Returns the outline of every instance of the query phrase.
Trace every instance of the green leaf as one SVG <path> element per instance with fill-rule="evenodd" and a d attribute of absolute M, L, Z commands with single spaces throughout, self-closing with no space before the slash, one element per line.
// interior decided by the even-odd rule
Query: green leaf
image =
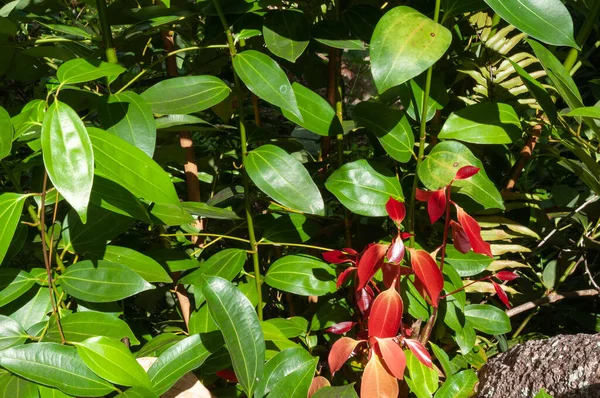
<path fill-rule="evenodd" d="M 0 398 L 39 398 L 38 387 L 37 385 L 27 380 L 17 376 L 15 376 L 7 372 L 7 373 L 0 376 Z"/>
<path fill-rule="evenodd" d="M 0 315 L 0 350 L 8 348 L 12 346 L 23 344 L 28 338 L 28 334 L 26 332 L 19 323 L 12 319 L 6 316 Z"/>
<path fill-rule="evenodd" d="M 298 118 L 295 114 L 282 108 L 283 115 L 291 121 L 308 130 L 322 136 L 335 136 L 343 133 L 341 124 L 334 110 L 329 103 L 318 94 L 296 82 L 293 82 L 292 86 L 302 118 Z"/>
<path fill-rule="evenodd" d="M 197 310 L 191 312 L 189 323 L 189 333 L 191 334 L 206 333 L 216 331 L 218 330 L 218 327 L 210 315 L 208 307 L 206 304 L 202 306 Z"/>
<path fill-rule="evenodd" d="M 42 385 L 36 385 L 39 390 L 39 398 L 69 398 L 72 397 L 66 394 L 65 394 L 59 390 L 54 388 L 47 387 Z"/>
<path fill-rule="evenodd" d="M 365 127 L 376 136 L 386 152 L 394 159 L 404 163 L 409 161 L 414 153 L 413 149 L 414 143 L 414 134 L 410 125 L 404 113 L 398 110 L 389 108 L 381 103 L 363 101 L 353 109 L 353 118 L 359 126 Z"/>
<path fill-rule="evenodd" d="M 297 118 L 302 119 L 302 114 L 298 107 L 295 96 L 289 81 L 285 73 L 277 63 L 267 55 L 254 50 L 246 50 L 237 54 L 233 59 L 233 65 L 235 72 L 249 89 L 249 90 L 262 99 L 272 104 L 288 111 L 295 115 Z"/>
<path fill-rule="evenodd" d="M 511 106 L 503 103 L 487 102 L 483 102 L 477 104 L 468 106 L 455 112 L 447 119 L 438 136 L 443 139 L 455 139 L 466 142 L 480 144 L 509 144 L 519 139 L 523 131 L 520 122 L 519 117 Z"/>
<path fill-rule="evenodd" d="M 200 217 L 212 219 L 234 220 L 240 218 L 236 213 L 230 210 L 224 209 L 199 202 L 183 202 L 182 205 L 185 209 L 193 215 Z"/>
<path fill-rule="evenodd" d="M 313 358 L 312 360 L 300 368 L 286 375 L 285 382 L 278 382 L 271 390 L 269 397 L 274 398 L 303 398 L 307 397 L 307 394 L 311 385 L 318 361 L 318 358 Z"/>
<path fill-rule="evenodd" d="M 232 284 L 224 279 L 217 277 L 208 277 L 202 289 L 207 301 L 211 316 L 217 324 L 222 334 L 231 357 L 233 368 L 241 386 L 248 396 L 252 396 L 257 381 L 263 374 L 263 368 L 265 353 L 265 344 L 262 330 L 253 306 L 247 298 Z"/>
<path fill-rule="evenodd" d="M 404 198 L 398 179 L 392 172 L 376 163 L 362 159 L 357 161 L 347 163 L 333 173 L 327 180 L 325 187 L 347 208 L 353 212 L 360 215 L 375 217 L 387 216 L 385 205 L 391 196 L 392 197 L 403 202 Z"/>
<path fill-rule="evenodd" d="M 278 318 L 273 318 L 266 321 L 263 323 L 274 325 L 282 334 L 286 338 L 292 338 L 300 336 L 305 334 L 308 327 L 308 322 L 305 318 L 299 317 L 293 317 L 288 319 Z"/>
<path fill-rule="evenodd" d="M 48 318 L 47 314 L 53 309 L 50 300 L 47 287 L 35 286 L 31 290 L 8 305 L 0 308 L 2 310 L 2 314 L 7 315 L 16 321 L 26 330 L 30 328 L 38 322 L 46 321 Z"/>
<path fill-rule="evenodd" d="M 147 388 L 137 386 L 128 389 L 125 391 L 115 396 L 115 398 L 159 398 L 159 396 L 155 394 Z M 165 0 L 160 0 L 163 1 Z"/>
<path fill-rule="evenodd" d="M 140 343 L 126 322 L 116 317 L 106 313 L 86 311 L 74 313 L 61 318 L 60 323 L 66 340 L 70 342 L 81 342 L 91 337 L 102 336 L 118 340 L 127 337 L 130 341 L 131 345 L 139 345 Z M 56 342 L 61 342 L 60 333 L 56 322 L 51 322 L 45 335 L 43 341 Z"/>
<path fill-rule="evenodd" d="M 343 22 L 349 28 L 351 33 L 363 41 L 369 43 L 376 25 L 381 17 L 381 13 L 380 10 L 372 5 L 362 4 L 354 5 L 344 11 L 342 17 Z"/>
<path fill-rule="evenodd" d="M 24 271 L 12 268 L 0 268 L 0 307 L 4 306 L 26 293 L 36 282 L 36 278 Z"/>
<path fill-rule="evenodd" d="M 186 225 L 194 222 L 194 218 L 179 204 L 161 203 L 155 203 L 150 210 L 150 215 L 154 224 L 172 226 Z"/>
<path fill-rule="evenodd" d="M 546 0 L 542 1 L 532 0 L 485 0 L 488 5 L 499 15 L 510 24 L 525 33 L 545 43 L 558 46 L 567 46 L 579 48 L 574 38 L 573 23 L 571 16 L 564 4 L 559 0 Z"/>
<path fill-rule="evenodd" d="M 415 121 L 420 122 L 422 111 L 426 74 L 421 74 L 400 86 L 399 90 L 400 99 L 402 104 L 409 104 L 406 108 L 406 114 Z M 444 85 L 443 76 L 435 73 L 432 77 L 430 92 L 427 104 L 427 121 L 430 121 L 435 115 L 437 111 L 443 109 L 449 100 L 447 92 Z"/>
<path fill-rule="evenodd" d="M 314 358 L 303 348 L 297 347 L 287 349 L 280 352 L 267 362 L 264 369 L 264 374 L 256 387 L 255 394 L 256 397 L 263 397 L 271 392 L 272 397 L 273 391 L 280 385 L 287 385 L 292 388 L 296 387 L 301 387 L 299 393 L 303 392 L 303 397 L 306 397 L 310 384 L 316 363 Z M 297 372 L 301 373 L 309 369 L 311 373 L 308 384 L 304 383 L 304 385 L 299 386 L 298 380 L 291 384 L 288 377 Z M 289 398 L 296 395 L 288 395 Z M 280 394 L 275 395 L 282 396 Z"/>
<path fill-rule="evenodd" d="M 87 219 L 87 210 L 93 182 L 94 152 L 84 124 L 75 111 L 67 105 L 56 100 L 48 109 L 43 120 L 41 138 L 44 164 L 50 179 L 57 190 L 77 212 L 85 225 Z"/>
<path fill-rule="evenodd" d="M 142 348 L 136 353 L 136 357 L 139 358 L 147 356 L 156 356 L 155 353 L 158 352 L 163 352 L 167 349 L 185 338 L 185 336 L 164 332 L 151 339 L 148 343 L 144 344 Z"/>
<path fill-rule="evenodd" d="M 60 66 L 57 72 L 57 78 L 63 85 L 68 84 L 82 83 L 98 79 L 104 77 L 115 77 L 126 71 L 126 69 L 116 64 L 95 60 L 91 60 L 82 58 L 78 58 L 67 61 Z"/>
<path fill-rule="evenodd" d="M 141 96 L 156 114 L 188 114 L 202 111 L 210 108 L 218 104 L 229 96 L 231 90 L 222 80 L 214 76 L 205 75 L 207 76 L 189 76 L 172 78 L 167 80 L 163 80 L 144 91 Z"/>
<path fill-rule="evenodd" d="M 211 340 L 208 335 L 201 336 L 196 334 L 184 339 L 165 350 L 148 370 L 148 375 L 150 379 L 153 391 L 158 394 L 163 394 L 169 390 L 177 381 L 187 373 L 201 366 L 208 357 L 222 346 L 222 341 L 220 338 Z"/>
<path fill-rule="evenodd" d="M 90 128 L 89 134 L 95 154 L 96 168 L 102 175 L 124 187 L 135 195 L 154 202 L 164 203 L 179 204 L 179 200 L 173 185 L 167 173 L 141 150 L 133 146 L 120 138 L 98 129 Z"/>
<path fill-rule="evenodd" d="M 347 385 L 341 386 L 327 386 L 320 389 L 311 397 L 313 398 L 358 398 L 354 385 L 356 383 L 352 383 Z"/>
<path fill-rule="evenodd" d="M 9 247 L 19 223 L 25 200 L 28 196 L 14 193 L 2 193 L 0 196 L 0 263 L 1 265 L 8 251 Z"/>
<path fill-rule="evenodd" d="M 596 119 L 600 119 L 600 107 L 596 106 L 592 106 L 594 107 L 584 107 L 573 109 L 564 116 L 581 117 L 587 117 Z"/>
<path fill-rule="evenodd" d="M 292 243 L 296 242 L 303 243 L 316 236 L 320 228 L 320 226 L 309 218 L 302 214 L 295 213 L 291 213 L 280 216 L 274 220 L 269 219 L 269 227 L 264 233 L 262 239 L 274 242 L 285 242 Z"/>
<path fill-rule="evenodd" d="M 297 159 L 275 145 L 264 145 L 249 152 L 246 163 L 248 175 L 259 189 L 276 201 L 289 208 L 311 214 L 324 215 L 324 202 L 318 189 L 305 168 Z"/>
<path fill-rule="evenodd" d="M 543 387 L 535 396 L 534 398 L 554 398 L 549 394 L 548 394 L 546 390 Z"/>
<path fill-rule="evenodd" d="M 149 157 L 153 156 L 156 143 L 156 126 L 151 108 L 140 95 L 131 91 L 126 91 L 121 93 L 103 96 L 98 105 L 98 114 L 102 127 L 109 133 L 116 135 L 145 152 Z"/>
<path fill-rule="evenodd" d="M 464 313 L 466 318 L 473 327 L 474 328 L 482 332 L 493 335 L 507 333 L 511 331 L 511 326 L 510 319 L 505 312 L 491 305 L 483 304 L 473 304 L 465 307 Z"/>
<path fill-rule="evenodd" d="M 383 94 L 388 89 L 401 84 L 419 75 L 430 67 L 442 57 L 451 44 L 452 36 L 449 30 L 414 9 L 404 6 L 399 6 L 390 10 L 379 20 L 372 37 L 370 50 L 372 74 L 379 93 Z"/>
<path fill-rule="evenodd" d="M 290 9 L 288 10 L 278 10 L 268 11 L 264 17 L 263 26 L 263 35 L 267 48 L 275 55 L 291 62 L 295 62 L 305 50 L 309 43 L 310 37 L 310 24 L 302 12 Z"/>
<path fill-rule="evenodd" d="M 94 303 L 110 302 L 120 300 L 125 298 L 147 290 L 154 289 L 154 286 L 148 283 L 132 270 L 120 264 L 110 262 L 104 260 L 100 260 L 95 263 L 89 260 L 84 260 L 68 267 L 66 271 L 58 278 L 64 290 L 73 297 Z"/>
<path fill-rule="evenodd" d="M 486 8 L 486 5 L 483 0 L 442 0 L 442 6 L 444 13 L 442 20 L 444 21 L 452 16 L 462 14 L 469 12 L 473 12 L 482 10 Z"/>
<path fill-rule="evenodd" d="M 67 35 L 81 37 L 87 39 L 91 39 L 92 35 L 85 30 L 74 26 L 55 24 L 49 24 L 39 23 L 42 25 L 56 32 L 63 33 Z M 95 60 L 91 61 L 86 62 L 95 62 Z"/>
<path fill-rule="evenodd" d="M 303 255 L 287 255 L 277 260 L 271 264 L 265 278 L 265 283 L 274 288 L 287 292 L 305 296 L 321 296 L 336 291 L 336 274 L 334 269 L 326 263 L 313 256 Z"/>
<path fill-rule="evenodd" d="M 552 123 L 556 123 L 557 117 L 557 113 L 556 106 L 550 95 L 543 86 L 518 64 L 509 59 L 509 61 L 525 85 L 548 117 Z"/>
<path fill-rule="evenodd" d="M 342 23 L 338 21 L 328 20 L 324 20 L 315 24 L 312 28 L 311 32 L 314 39 L 319 42 L 327 46 L 340 49 L 355 50 L 364 50 L 365 48 L 364 44 L 359 40 L 352 36 L 348 28 Z"/>
<path fill-rule="evenodd" d="M 210 124 L 202 119 L 198 117 L 190 115 L 180 115 L 176 114 L 174 115 L 169 115 L 165 116 L 155 119 L 156 129 L 167 129 L 171 127 L 175 127 L 184 125 L 203 124 Z"/>
<path fill-rule="evenodd" d="M 466 398 L 471 397 L 475 386 L 478 381 L 477 375 L 473 369 L 469 369 L 460 372 L 447 378 L 446 380 L 435 395 L 435 398 Z"/>
<path fill-rule="evenodd" d="M 150 218 L 145 206 L 130 192 L 120 185 L 102 176 L 96 171 L 90 199 L 90 203 L 102 208 L 118 214 L 126 216 L 149 223 L 151 223 Z"/>
<path fill-rule="evenodd" d="M 446 248 L 445 262 L 453 266 L 454 268 L 461 277 L 468 277 L 477 275 L 484 271 L 491 263 L 494 260 L 485 255 L 476 253 L 472 251 L 465 254 L 458 251 L 454 246 L 448 245 Z"/>
<path fill-rule="evenodd" d="M 146 372 L 122 342 L 103 336 L 96 336 L 75 344 L 77 352 L 85 364 L 95 373 L 102 378 L 119 385 L 132 386 L 150 387 L 150 380 Z"/>
<path fill-rule="evenodd" d="M 404 377 L 410 389 L 418 398 L 431 397 L 438 387 L 439 376 L 436 370 L 428 367 L 421 363 L 413 353 L 409 350 L 405 350 L 407 367 L 410 374 L 410 378 Z"/>
<path fill-rule="evenodd" d="M 439 362 L 442 367 L 444 373 L 447 378 L 453 375 L 453 368 L 448 355 L 444 350 L 435 344 L 430 341 L 429 344 L 435 356 Z"/>
<path fill-rule="evenodd" d="M 435 190 L 444 187 L 453 180 L 458 170 L 464 166 L 474 166 L 480 168 L 480 171 L 469 179 L 457 181 L 453 182 L 453 187 L 459 188 L 459 192 L 468 196 L 482 205 L 486 208 L 495 208 L 504 209 L 502 198 L 499 192 L 491 181 L 487 176 L 480 160 L 474 156 L 466 146 L 456 141 L 445 141 L 436 145 L 429 155 L 422 163 L 418 170 L 418 177 L 428 190 Z"/>
<path fill-rule="evenodd" d="M 6 110 L 2 107 L 0 107 L 0 160 L 4 158 L 10 154 L 12 146 L 13 134 L 13 127 L 10 116 Z"/>
<path fill-rule="evenodd" d="M 77 354 L 77 349 L 55 343 L 35 343 L 10 348 L 3 351 L 0 357 L 0 366 L 22 377 L 37 383 L 57 388 L 69 395 L 87 397 L 100 397 L 112 392 L 114 388 L 91 371 Z"/>
<path fill-rule="evenodd" d="M 91 252 L 94 258 L 121 264 L 128 267 L 148 282 L 156 282 L 171 283 L 172 279 L 160 264 L 150 257 L 129 248 L 110 245 L 103 249 Z"/>

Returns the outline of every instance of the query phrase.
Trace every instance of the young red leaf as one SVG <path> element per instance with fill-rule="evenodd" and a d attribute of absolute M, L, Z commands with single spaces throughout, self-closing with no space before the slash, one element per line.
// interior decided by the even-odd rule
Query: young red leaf
<path fill-rule="evenodd" d="M 496 273 L 494 276 L 499 279 L 503 281 L 511 281 L 518 278 L 519 276 L 515 273 L 511 271 L 509 271 L 504 270 Z"/>
<path fill-rule="evenodd" d="M 311 398 L 319 389 L 330 386 L 331 385 L 329 381 L 325 378 L 322 376 L 317 376 L 313 378 L 311 385 L 308 392 L 307 398 Z"/>
<path fill-rule="evenodd" d="M 406 216 L 405 204 L 391 197 L 386 204 L 386 210 L 389 216 L 396 224 L 400 224 Z"/>
<path fill-rule="evenodd" d="M 375 299 L 372 306 L 368 321 L 368 327 L 369 337 L 375 337 L 384 338 L 396 336 L 400 327 L 401 323 L 403 308 L 402 299 L 393 286 L 378 295 Z"/>
<path fill-rule="evenodd" d="M 476 220 L 467 214 L 462 208 L 455 204 L 457 211 L 457 216 L 458 220 L 465 232 L 469 240 L 471 246 L 474 252 L 487 255 L 487 256 L 491 257 L 493 256 L 491 250 L 490 244 L 484 241 L 481 237 L 481 229 Z"/>
<path fill-rule="evenodd" d="M 357 340 L 347 337 L 342 337 L 334 343 L 330 351 L 328 358 L 328 362 L 332 377 L 336 371 L 340 369 L 342 365 L 346 362 L 356 347 L 361 341 Z"/>
<path fill-rule="evenodd" d="M 390 288 L 394 284 L 395 280 L 399 277 L 400 273 L 400 267 L 396 265 L 388 263 L 384 263 L 381 268 L 383 276 L 383 282 L 386 288 Z"/>
<path fill-rule="evenodd" d="M 361 289 L 357 290 L 355 293 L 355 297 L 357 305 L 362 314 L 366 315 L 369 311 L 375 295 L 372 288 L 368 285 Z"/>
<path fill-rule="evenodd" d="M 480 169 L 474 166 L 465 166 L 458 170 L 454 179 L 457 180 L 462 180 L 467 179 L 478 173 Z"/>
<path fill-rule="evenodd" d="M 506 293 L 502 288 L 501 286 L 496 283 L 497 282 L 492 281 L 492 283 L 499 299 L 501 300 L 506 307 L 510 309 L 511 307 L 508 297 Z"/>
<path fill-rule="evenodd" d="M 355 256 L 359 253 L 357 251 L 351 248 L 345 248 L 342 250 L 350 255 Z"/>
<path fill-rule="evenodd" d="M 428 212 L 430 219 L 431 224 L 434 224 L 444 213 L 446 209 L 446 189 L 439 189 L 441 190 L 434 191 L 427 202 L 427 206 Z"/>
<path fill-rule="evenodd" d="M 432 368 L 433 366 L 430 354 L 429 353 L 423 344 L 416 340 L 410 339 L 404 339 L 405 343 L 418 360 L 426 366 Z"/>
<path fill-rule="evenodd" d="M 463 254 L 468 253 L 471 249 L 471 247 L 468 236 L 460 224 L 452 220 L 451 222 L 453 243 L 456 249 Z"/>
<path fill-rule="evenodd" d="M 336 287 L 339 289 L 351 273 L 357 269 L 357 267 L 350 267 L 341 272 L 337 279 Z"/>
<path fill-rule="evenodd" d="M 416 193 L 416 199 L 423 202 L 427 202 L 433 193 L 433 191 L 427 191 L 417 188 Z"/>
<path fill-rule="evenodd" d="M 419 250 L 408 248 L 411 256 L 411 264 L 414 271 L 419 280 L 423 283 L 425 289 L 431 301 L 432 306 L 437 307 L 439 296 L 443 288 L 443 277 L 441 272 L 435 261 L 430 254 L 423 250 Z"/>
<path fill-rule="evenodd" d="M 356 325 L 356 322 L 349 321 L 346 321 L 335 324 L 326 330 L 326 332 L 337 334 L 343 334 L 347 332 L 352 329 L 353 326 Z"/>
<path fill-rule="evenodd" d="M 351 260 L 345 253 L 340 250 L 335 250 L 331 251 L 325 252 L 321 255 L 326 262 L 334 264 L 339 264 L 349 262 L 351 262 Z"/>
<path fill-rule="evenodd" d="M 238 381 L 237 377 L 233 371 L 229 369 L 224 369 L 226 370 L 217 371 L 215 374 L 219 377 L 224 379 L 228 381 L 237 383 Z"/>
<path fill-rule="evenodd" d="M 377 355 L 372 355 L 364 370 L 362 378 L 360 397 L 363 398 L 398 398 L 399 390 L 397 379 L 386 370 Z"/>
<path fill-rule="evenodd" d="M 357 289 L 362 289 L 369 281 L 381 266 L 383 263 L 389 245 L 379 244 L 371 244 L 362 255 L 358 264 L 358 279 L 359 281 Z"/>
<path fill-rule="evenodd" d="M 379 350 L 381 353 L 383 361 L 385 365 L 392 375 L 402 381 L 406 366 L 406 357 L 401 347 L 391 338 L 386 339 L 377 339 Z"/>
<path fill-rule="evenodd" d="M 391 244 L 387 253 L 387 258 L 390 263 L 397 265 L 399 265 L 403 258 L 405 253 L 405 246 L 401 237 L 399 233 L 393 240 Z"/>

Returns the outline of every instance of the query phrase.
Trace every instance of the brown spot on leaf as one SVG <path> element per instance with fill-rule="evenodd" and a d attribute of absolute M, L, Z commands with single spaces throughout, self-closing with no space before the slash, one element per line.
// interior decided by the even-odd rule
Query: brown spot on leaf
<path fill-rule="evenodd" d="M 437 35 L 433 32 L 431 32 L 430 35 L 431 37 L 435 37 Z"/>
<path fill-rule="evenodd" d="M 458 167 L 459 166 L 459 162 L 454 162 L 453 165 L 453 167 Z"/>

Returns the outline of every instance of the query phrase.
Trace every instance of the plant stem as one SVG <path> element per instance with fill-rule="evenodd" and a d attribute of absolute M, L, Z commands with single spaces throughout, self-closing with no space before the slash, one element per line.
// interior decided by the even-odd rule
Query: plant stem
<path fill-rule="evenodd" d="M 103 44 L 105 48 L 105 52 L 108 63 L 118 63 L 118 60 L 114 46 L 112 38 L 112 34 L 110 24 L 108 18 L 107 11 L 106 0 L 96 0 L 99 21 Z"/>
<path fill-rule="evenodd" d="M 265 242 L 261 241 L 256 244 L 259 245 L 263 245 L 280 246 L 284 246 L 299 247 L 318 250 L 325 251 L 333 251 L 333 249 L 318 246 L 302 244 L 283 242 Z"/>
<path fill-rule="evenodd" d="M 588 37 L 592 30 L 600 15 L 600 1 L 595 1 L 587 17 L 576 38 L 576 43 L 582 48 Z M 568 73 L 570 72 L 578 59 L 579 54 L 579 50 L 575 48 L 571 48 L 563 64 Z"/>
<path fill-rule="evenodd" d="M 259 320 L 263 321 L 261 280 L 259 259 L 258 254 L 258 248 L 255 236 L 254 225 L 252 215 L 252 205 L 249 193 L 249 178 L 246 172 L 246 159 L 248 154 L 246 132 L 244 120 L 244 96 L 242 88 L 242 84 L 237 73 L 233 69 L 234 82 L 238 100 L 238 109 L 239 129 L 241 144 L 241 153 L 243 169 L 242 171 L 245 201 L 245 208 L 249 242 L 252 249 L 252 259 L 257 291 L 257 312 Z M 215 7 L 226 33 L 231 58 L 235 57 L 236 51 L 232 33 L 218 0 L 214 0 Z"/>

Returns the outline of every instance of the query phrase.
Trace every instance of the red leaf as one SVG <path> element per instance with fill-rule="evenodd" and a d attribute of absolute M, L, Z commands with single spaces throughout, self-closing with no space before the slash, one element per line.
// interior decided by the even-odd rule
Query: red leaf
<path fill-rule="evenodd" d="M 443 277 L 441 272 L 435 261 L 430 254 L 423 250 L 417 250 L 408 248 L 411 255 L 411 263 L 416 275 L 423 284 L 431 301 L 432 306 L 437 307 L 439 296 L 443 288 Z"/>
<path fill-rule="evenodd" d="M 348 337 L 342 337 L 334 343 L 330 351 L 328 358 L 328 362 L 329 366 L 332 376 L 333 376 L 336 371 L 340 369 L 342 365 L 346 362 L 356 347 L 362 341 L 353 339 Z"/>
<path fill-rule="evenodd" d="M 345 253 L 340 250 L 335 250 L 331 251 L 325 252 L 321 255 L 326 262 L 335 264 L 339 264 L 344 263 L 352 261 L 351 260 Z"/>
<path fill-rule="evenodd" d="M 359 281 L 357 289 L 362 289 L 369 281 L 381 266 L 383 263 L 389 245 L 379 244 L 371 244 L 362 255 L 358 264 L 358 279 Z"/>
<path fill-rule="evenodd" d="M 445 188 L 433 192 L 427 202 L 428 215 L 429 214 L 431 224 L 435 223 L 444 213 L 446 209 L 446 192 Z"/>
<path fill-rule="evenodd" d="M 399 390 L 397 379 L 386 370 L 377 355 L 372 355 L 364 370 L 362 378 L 360 397 L 363 398 L 398 398 Z"/>
<path fill-rule="evenodd" d="M 372 288 L 368 285 L 361 289 L 356 291 L 355 294 L 356 302 L 361 312 L 366 315 L 369 311 L 375 295 Z"/>
<path fill-rule="evenodd" d="M 417 200 L 425 202 L 429 200 L 429 199 L 433 193 L 433 191 L 427 191 L 417 188 L 416 193 L 416 198 Z"/>
<path fill-rule="evenodd" d="M 452 220 L 451 222 L 452 232 L 452 237 L 455 248 L 460 252 L 464 254 L 469 252 L 471 249 L 471 247 L 468 236 L 460 224 Z"/>
<path fill-rule="evenodd" d="M 237 377 L 233 371 L 229 369 L 224 369 L 226 370 L 217 371 L 215 374 L 219 377 L 231 382 L 236 382 L 237 384 L 238 380 Z"/>
<path fill-rule="evenodd" d="M 405 343 L 418 360 L 426 366 L 431 368 L 433 367 L 431 357 L 429 353 L 423 344 L 416 340 L 408 339 L 404 339 Z"/>
<path fill-rule="evenodd" d="M 355 256 L 359 253 L 355 250 L 351 248 L 344 248 L 343 251 L 344 251 L 350 255 Z"/>
<path fill-rule="evenodd" d="M 400 273 L 400 267 L 396 265 L 388 263 L 384 263 L 382 266 L 383 282 L 386 288 L 390 288 L 394 283 L 395 280 L 399 277 Z"/>
<path fill-rule="evenodd" d="M 471 246 L 474 252 L 487 255 L 487 256 L 492 257 L 492 254 L 490 244 L 484 241 L 481 237 L 481 229 L 476 220 L 466 213 L 462 208 L 455 204 L 457 211 L 457 216 L 458 220 L 465 232 L 469 240 Z"/>
<path fill-rule="evenodd" d="M 375 299 L 372 306 L 368 321 L 368 325 L 369 337 L 375 337 L 384 338 L 396 336 L 400 327 L 402 318 L 403 306 L 402 299 L 393 286 L 378 295 Z"/>
<path fill-rule="evenodd" d="M 336 287 L 339 289 L 351 273 L 357 269 L 357 267 L 350 267 L 341 272 L 337 279 Z"/>
<path fill-rule="evenodd" d="M 494 276 L 503 281 L 511 281 L 518 278 L 519 277 L 516 273 L 509 271 L 507 271 L 503 270 L 505 271 L 500 271 L 495 274 Z"/>
<path fill-rule="evenodd" d="M 402 381 L 406 366 L 406 357 L 401 347 L 391 338 L 386 339 L 377 339 L 379 349 L 381 353 L 383 361 L 385 365 L 392 375 Z"/>
<path fill-rule="evenodd" d="M 313 378 L 311 385 L 308 392 L 307 398 L 310 398 L 320 389 L 331 385 L 329 381 L 325 378 L 321 376 L 317 376 Z"/>
<path fill-rule="evenodd" d="M 390 263 L 397 265 L 399 265 L 404 257 L 405 251 L 405 246 L 401 237 L 399 233 L 393 240 L 387 253 L 387 258 Z"/>
<path fill-rule="evenodd" d="M 467 179 L 478 173 L 481 169 L 474 166 L 465 166 L 458 170 L 454 179 L 457 180 L 462 180 Z"/>
<path fill-rule="evenodd" d="M 508 297 L 506 293 L 502 288 L 501 286 L 496 283 L 497 282 L 492 281 L 492 283 L 497 294 L 499 299 L 501 300 L 506 307 L 510 309 L 511 307 Z"/>
<path fill-rule="evenodd" d="M 326 332 L 337 334 L 343 334 L 347 332 L 352 329 L 353 326 L 356 325 L 356 322 L 349 321 L 346 321 L 335 324 L 326 330 Z"/>
<path fill-rule="evenodd" d="M 386 210 L 389 216 L 396 224 L 400 224 L 406 216 L 406 211 L 404 203 L 401 202 L 391 197 L 386 204 Z"/>

